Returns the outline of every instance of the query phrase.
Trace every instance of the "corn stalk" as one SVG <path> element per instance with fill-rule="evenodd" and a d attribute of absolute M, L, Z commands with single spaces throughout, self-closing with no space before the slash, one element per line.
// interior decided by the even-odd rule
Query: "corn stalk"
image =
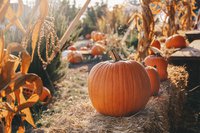
<path fill-rule="evenodd" d="M 136 59 L 136 60 L 140 61 L 146 57 L 147 53 L 147 51 L 152 40 L 154 35 L 154 25 L 155 27 L 154 18 L 152 12 L 149 5 L 151 1 L 149 0 L 141 0 L 140 2 L 142 11 L 141 14 L 137 12 L 132 15 L 131 20 L 133 20 L 133 22 L 136 28 L 138 29 L 139 33 L 138 37 L 139 41 L 137 50 Z"/>
<path fill-rule="evenodd" d="M 22 15 L 23 9 L 23 4 L 22 0 L 18 0 L 18 4 L 19 3 L 17 12 L 13 11 L 10 5 L 10 0 L 2 0 L 0 8 L 0 21 L 6 17 L 9 21 L 4 30 L 0 32 L 0 119 L 5 123 L 3 127 L 4 132 L 11 133 L 12 131 L 11 124 L 12 126 L 12 121 L 15 115 L 19 115 L 21 118 L 20 126 L 17 131 L 21 133 L 25 132 L 25 128 L 23 122 L 26 121 L 31 124 L 34 128 L 36 127 L 33 120 L 29 107 L 31 107 L 38 101 L 40 96 L 42 92 L 43 85 L 42 81 L 38 75 L 31 73 L 27 73 L 33 58 L 34 53 L 37 47 L 40 54 L 40 48 L 42 38 L 46 39 L 46 60 L 40 58 L 43 63 L 44 67 L 50 63 L 63 46 L 74 30 L 81 16 L 89 4 L 90 0 L 87 0 L 85 4 L 70 25 L 66 31 L 61 39 L 59 40 L 56 35 L 54 25 L 51 19 L 47 17 L 48 13 L 48 0 L 40 0 L 36 5 L 34 9 L 38 9 L 38 6 L 40 12 L 39 17 L 36 22 L 32 26 L 31 21 L 26 30 L 18 18 Z M 4 34 L 13 24 L 21 31 L 24 36 L 22 40 L 21 44 L 15 42 L 8 44 L 8 46 L 5 50 L 5 45 Z M 33 92 L 30 97 L 26 99 L 23 93 L 23 88 L 25 87 L 29 89 Z M 32 53 L 32 57 L 26 50 L 29 40 L 31 40 Z M 20 54 L 17 56 L 13 55 L 12 52 L 17 52 Z M 17 73 L 16 71 L 19 66 L 20 69 Z"/>
<path fill-rule="evenodd" d="M 164 12 L 166 16 L 165 17 L 162 28 L 163 35 L 168 36 L 170 36 L 177 33 L 176 17 L 177 2 L 179 1 L 175 0 L 165 0 L 165 3 L 164 1 L 162 8 L 164 9 L 162 9 Z"/>
<path fill-rule="evenodd" d="M 194 12 L 195 8 L 196 9 L 195 5 L 196 1 L 194 0 L 183 0 L 179 2 L 178 14 L 180 15 L 178 15 L 180 18 L 180 28 L 183 30 L 191 30 L 193 27 L 194 23 L 193 18 L 196 18 L 197 17 L 195 13 Z"/>

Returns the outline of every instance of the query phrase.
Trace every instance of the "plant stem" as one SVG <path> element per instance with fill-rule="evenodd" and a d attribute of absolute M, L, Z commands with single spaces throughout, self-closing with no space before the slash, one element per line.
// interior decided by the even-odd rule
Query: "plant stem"
<path fill-rule="evenodd" d="M 115 49 L 112 49 L 111 52 L 112 55 L 111 56 L 115 63 L 116 62 L 122 60 L 122 59 L 117 53 Z"/>

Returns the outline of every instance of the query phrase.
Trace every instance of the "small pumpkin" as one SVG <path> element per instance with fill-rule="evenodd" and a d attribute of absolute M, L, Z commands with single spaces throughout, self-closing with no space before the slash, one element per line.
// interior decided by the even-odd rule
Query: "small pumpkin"
<path fill-rule="evenodd" d="M 69 51 L 67 55 L 67 61 L 71 63 L 78 63 L 82 61 L 83 59 L 83 57 L 81 53 L 76 51 Z"/>
<path fill-rule="evenodd" d="M 155 47 L 159 49 L 161 48 L 160 42 L 158 40 L 154 40 L 150 45 L 150 47 Z M 150 48 L 149 50 L 149 55 L 155 54 L 154 53 Z"/>
<path fill-rule="evenodd" d="M 43 87 L 42 94 L 41 94 L 39 99 L 41 102 L 45 102 L 49 99 L 51 99 L 51 97 L 52 97 L 50 92 L 49 89 L 48 89 L 45 87 Z"/>
<path fill-rule="evenodd" d="M 105 50 L 105 47 L 103 45 L 96 43 L 95 43 L 91 50 L 91 54 L 94 56 L 103 54 Z"/>
<path fill-rule="evenodd" d="M 92 37 L 93 41 L 100 41 L 104 39 L 105 39 L 105 34 L 100 32 L 94 31 L 91 33 L 91 39 Z"/>
<path fill-rule="evenodd" d="M 145 68 L 150 79 L 151 87 L 151 95 L 157 95 L 159 91 L 160 85 L 160 79 L 157 69 L 153 67 L 149 66 L 148 66 Z"/>
<path fill-rule="evenodd" d="M 178 34 L 174 34 L 176 35 L 173 35 L 168 38 L 167 39 L 165 43 L 167 49 L 168 48 L 183 48 L 187 46 L 186 42 L 184 37 Z"/>
<path fill-rule="evenodd" d="M 48 102 L 51 98 L 52 96 L 50 92 L 47 88 L 43 86 L 42 92 L 39 98 L 40 101 L 43 102 Z M 24 96 L 26 97 L 24 98 L 29 98 L 31 95 L 35 93 L 35 91 L 31 88 L 35 88 L 33 86 L 33 84 L 28 84 L 23 87 L 23 91 L 22 91 Z"/>
<path fill-rule="evenodd" d="M 68 47 L 67 50 L 77 51 L 76 50 L 78 49 L 74 46 L 72 45 Z"/>
<path fill-rule="evenodd" d="M 89 74 L 88 81 L 88 90 L 90 99 L 95 109 L 102 114 L 112 116 L 127 116 L 137 112 L 144 108 L 148 101 L 150 96 L 150 80 L 144 67 L 139 63 L 135 61 L 131 60 L 125 61 L 120 59 L 120 57 L 113 51 L 115 59 L 114 61 L 107 61 L 96 64 L 91 70 Z"/>
<path fill-rule="evenodd" d="M 158 54 L 156 55 L 151 55 L 147 56 L 144 60 L 145 65 L 148 66 L 156 67 L 157 70 L 161 81 L 163 81 L 167 79 L 168 77 L 167 69 L 168 63 L 166 59 Z"/>

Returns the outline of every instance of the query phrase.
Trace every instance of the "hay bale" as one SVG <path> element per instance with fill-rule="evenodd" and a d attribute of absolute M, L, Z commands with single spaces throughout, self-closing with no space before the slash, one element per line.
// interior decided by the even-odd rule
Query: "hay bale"
<path fill-rule="evenodd" d="M 162 82 L 159 94 L 155 97 L 151 97 L 149 101 L 144 110 L 141 111 L 131 116 L 127 117 L 113 117 L 105 116 L 96 112 L 91 103 L 86 92 L 86 97 L 80 99 L 73 102 L 67 104 L 68 106 L 64 109 L 58 113 L 52 114 L 49 119 L 45 119 L 50 123 L 43 125 L 41 129 L 46 132 L 58 132 L 62 133 L 67 132 L 134 132 L 147 133 L 145 132 L 152 133 L 165 133 L 175 131 L 177 127 L 176 126 L 180 121 L 180 116 L 182 112 L 182 107 L 184 100 L 184 90 L 187 84 L 187 73 L 183 67 L 178 67 L 174 68 L 174 66 L 169 66 L 168 73 L 169 71 L 169 80 Z"/>

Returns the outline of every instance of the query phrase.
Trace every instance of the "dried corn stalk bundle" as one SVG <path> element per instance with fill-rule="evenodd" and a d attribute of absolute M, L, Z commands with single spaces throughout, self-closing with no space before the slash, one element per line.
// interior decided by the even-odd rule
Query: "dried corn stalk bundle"
<path fill-rule="evenodd" d="M 0 32 L 0 116 L 2 131 L 8 133 L 12 133 L 12 122 L 13 118 L 17 115 L 21 118 L 20 125 L 17 132 L 21 133 L 25 132 L 24 121 L 26 121 L 34 127 L 36 127 L 33 120 L 29 107 L 31 107 L 39 100 L 39 96 L 41 95 L 43 87 L 42 80 L 36 75 L 31 73 L 27 73 L 33 57 L 36 48 L 38 48 L 38 52 L 41 60 L 44 66 L 48 65 L 53 59 L 60 48 L 64 47 L 66 41 L 69 37 L 75 28 L 73 28 L 77 25 L 78 21 L 90 2 L 90 0 L 87 0 L 84 6 L 77 15 L 61 39 L 59 41 L 54 29 L 54 26 L 51 20 L 47 17 L 48 13 L 48 0 L 40 0 L 33 9 L 34 13 L 38 6 L 40 12 L 39 17 L 36 22 L 32 26 L 31 21 L 26 30 L 25 29 L 20 21 L 19 17 L 22 15 L 23 9 L 23 4 L 22 0 L 18 0 L 18 4 L 19 3 L 17 12 L 13 11 L 10 5 L 10 0 L 4 0 L 0 2 L 0 22 L 5 18 L 10 22 L 5 26 L 7 27 Z M 21 44 L 14 42 L 7 45 L 9 46 L 5 49 L 4 37 L 3 35 L 13 24 L 23 33 L 24 37 L 22 40 Z M 40 43 L 42 39 L 46 39 L 46 62 L 40 55 Z M 32 52 L 32 57 L 26 50 L 29 40 L 31 40 Z M 31 90 L 30 96 L 27 99 L 23 92 L 23 87 Z M 18 56 L 13 55 L 12 52 L 17 52 Z M 17 68 L 20 68 L 20 71 L 16 72 Z"/>
<path fill-rule="evenodd" d="M 31 107 L 37 102 L 42 91 L 43 83 L 42 85 L 42 80 L 37 75 L 29 73 L 27 73 L 31 62 L 31 57 L 27 52 L 20 44 L 16 43 L 12 43 L 8 45 L 7 49 L 4 49 L 4 39 L 3 34 L 1 34 L 0 39 L 0 102 L 0 119 L 3 120 L 4 124 L 4 132 L 9 133 L 12 131 L 11 125 L 12 121 L 15 115 L 19 115 L 21 118 L 21 125 L 18 130 L 18 132 L 24 132 L 25 130 L 23 122 L 26 121 L 32 125 L 34 128 L 35 126 L 29 107 Z M 33 84 L 33 88 L 29 88 L 34 90 L 34 92 L 31 96 L 30 98 L 26 99 L 22 92 L 23 86 Z M 12 52 L 18 52 L 21 54 L 18 56 L 12 55 Z M 20 71 L 16 73 L 16 69 L 17 69 L 20 64 Z"/>
<path fill-rule="evenodd" d="M 4 32 L 8 30 L 10 26 L 15 25 L 21 30 L 24 35 L 24 37 L 22 40 L 22 44 L 25 49 L 28 45 L 28 41 L 31 40 L 32 52 L 32 61 L 33 59 L 36 48 L 38 52 L 39 58 L 43 64 L 44 69 L 46 69 L 47 65 L 51 63 L 51 62 L 59 51 L 60 51 L 60 49 L 64 47 L 65 43 L 75 29 L 79 21 L 78 21 L 90 2 L 90 0 L 86 1 L 84 6 L 83 7 L 79 12 L 70 25 L 60 40 L 58 38 L 55 31 L 55 28 L 53 19 L 48 17 L 48 8 L 49 10 L 48 4 L 48 0 L 42 0 L 38 1 L 33 9 L 37 10 L 39 6 L 39 12 L 40 12 L 39 16 L 35 23 L 33 25 L 30 23 L 26 31 L 19 20 L 19 16 L 21 15 L 22 11 L 23 4 L 22 0 L 19 0 L 19 5 L 20 5 L 17 13 L 15 14 L 11 7 L 10 6 L 9 0 L 3 0 L 3 5 L 0 10 L 0 16 L 4 16 L 9 20 L 11 21 L 6 27 L 4 31 Z M 46 55 L 45 59 L 42 58 L 41 53 L 42 49 L 41 45 L 45 45 L 46 49 Z M 46 43 L 42 43 L 43 38 L 44 39 Z M 0 17 L 0 22 L 3 17 L 2 18 Z"/>
<path fill-rule="evenodd" d="M 196 1 L 194 0 L 181 0 L 183 1 L 179 1 L 179 8 L 177 8 L 178 10 L 178 15 L 180 18 L 180 24 L 179 24 L 181 29 L 184 30 L 191 30 L 193 28 L 194 24 L 194 23 L 193 19 L 197 17 L 195 13 L 194 12 L 195 8 L 196 9 L 195 5 Z"/>
<path fill-rule="evenodd" d="M 145 58 L 147 54 L 147 50 L 151 42 L 154 35 L 154 25 L 155 27 L 154 18 L 152 12 L 149 5 L 151 1 L 149 0 L 142 0 L 140 1 L 141 5 L 142 13 L 140 14 L 136 12 L 136 14 L 135 12 L 131 18 L 132 21 L 133 19 L 133 22 L 136 28 L 138 29 L 139 33 L 138 37 L 139 41 L 137 51 L 138 53 L 136 55 L 136 60 L 138 60 L 140 61 Z"/>
<path fill-rule="evenodd" d="M 125 6 L 123 5 L 117 5 L 113 7 L 113 10 L 109 10 L 107 6 L 103 7 L 103 10 L 105 15 L 104 15 L 97 19 L 97 27 L 96 27 L 98 31 L 100 31 L 104 33 L 111 34 L 117 31 L 120 26 L 123 25 L 127 24 L 128 20 L 129 20 L 129 16 L 125 11 Z"/>
<path fill-rule="evenodd" d="M 177 33 L 176 17 L 177 3 L 179 2 L 176 0 L 166 0 L 163 4 L 163 9 L 162 9 L 165 14 L 166 14 L 162 28 L 163 35 L 168 36 L 170 36 L 176 33 Z"/>

